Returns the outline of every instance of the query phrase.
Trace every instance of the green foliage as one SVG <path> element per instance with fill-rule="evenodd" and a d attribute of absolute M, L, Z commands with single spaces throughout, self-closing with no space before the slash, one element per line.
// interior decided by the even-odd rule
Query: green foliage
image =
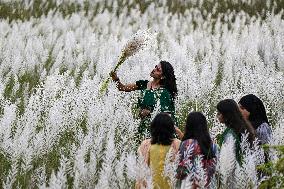
<path fill-rule="evenodd" d="M 198 107 L 200 106 L 198 101 L 197 100 L 195 101 L 187 101 L 183 103 L 179 111 L 176 112 L 177 121 L 179 128 L 183 131 L 185 126 L 187 117 L 189 113 L 189 112 L 194 111 L 198 111 Z"/>
<path fill-rule="evenodd" d="M 13 89 L 15 82 L 14 77 L 12 76 L 10 76 L 9 80 L 6 85 L 4 91 L 4 97 L 7 98 L 8 98 L 12 95 Z"/>
<path fill-rule="evenodd" d="M 214 83 L 215 83 L 216 87 L 219 86 L 220 86 L 221 83 L 223 79 L 223 72 L 224 68 L 223 64 L 224 64 L 221 60 L 218 65 L 218 69 Z"/>
<path fill-rule="evenodd" d="M 22 75 L 18 76 L 14 75 L 10 76 L 9 80 L 5 87 L 4 92 L 4 97 L 9 100 L 13 103 L 19 101 L 19 103 L 17 103 L 18 112 L 20 115 L 24 112 L 25 106 L 25 98 L 30 96 L 35 88 L 37 87 L 40 81 L 40 75 L 38 72 L 38 68 L 36 67 L 31 71 L 25 71 Z M 15 86 L 16 83 L 20 84 L 18 85 L 20 86 Z"/>
<path fill-rule="evenodd" d="M 79 85 L 82 79 L 84 72 L 88 70 L 88 65 L 90 64 L 87 63 L 85 63 L 80 67 L 75 79 L 76 86 L 80 86 Z"/>
<path fill-rule="evenodd" d="M 54 63 L 54 61 L 52 57 L 52 55 L 53 47 L 49 52 L 48 58 L 47 59 L 44 65 L 45 71 L 46 69 L 47 74 L 49 74 L 50 70 Z"/>
<path fill-rule="evenodd" d="M 264 173 L 268 176 L 261 184 L 259 187 L 259 189 L 275 188 L 284 188 L 284 145 L 274 146 L 269 146 L 267 145 L 263 147 L 267 150 L 275 150 L 277 151 L 279 155 L 279 158 L 276 162 L 270 161 L 259 166 L 258 169 L 259 170 Z"/>
<path fill-rule="evenodd" d="M 8 157 L 6 157 L 6 155 L 1 152 L 0 155 L 0 188 L 3 188 L 2 183 L 3 185 L 3 182 L 7 175 L 9 170 L 11 169 L 11 163 Z"/>

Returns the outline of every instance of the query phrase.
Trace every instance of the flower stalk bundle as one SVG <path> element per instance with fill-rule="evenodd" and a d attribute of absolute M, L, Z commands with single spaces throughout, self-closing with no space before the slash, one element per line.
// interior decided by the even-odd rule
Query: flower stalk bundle
<path fill-rule="evenodd" d="M 121 52 L 121 54 L 117 63 L 113 70 L 110 72 L 116 72 L 119 68 L 125 61 L 125 60 L 134 55 L 141 50 L 145 49 L 145 48 L 149 43 L 151 39 L 151 36 L 149 32 L 147 31 L 143 31 L 145 32 L 137 33 L 136 33 L 132 39 L 128 41 L 124 47 Z M 106 91 L 107 89 L 111 78 L 109 76 L 102 84 L 100 88 L 100 95 L 103 95 Z"/>

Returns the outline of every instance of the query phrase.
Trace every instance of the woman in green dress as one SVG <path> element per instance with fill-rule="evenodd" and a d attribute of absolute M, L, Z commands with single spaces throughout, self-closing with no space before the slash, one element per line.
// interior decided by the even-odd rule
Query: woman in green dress
<path fill-rule="evenodd" d="M 170 114 L 174 120 L 175 118 L 175 110 L 174 101 L 176 97 L 177 93 L 176 79 L 175 77 L 174 70 L 172 66 L 168 61 L 162 61 L 151 71 L 150 75 L 153 79 L 151 81 L 147 80 L 140 80 L 130 84 L 123 84 L 120 80 L 115 72 L 111 73 L 112 80 L 116 82 L 119 91 L 132 92 L 130 91 L 141 90 L 141 98 L 138 99 L 139 117 L 141 118 L 141 122 L 138 129 L 138 142 L 140 142 L 144 139 L 150 137 L 149 129 L 151 113 L 155 108 L 159 108 L 159 112 L 166 112 Z"/>

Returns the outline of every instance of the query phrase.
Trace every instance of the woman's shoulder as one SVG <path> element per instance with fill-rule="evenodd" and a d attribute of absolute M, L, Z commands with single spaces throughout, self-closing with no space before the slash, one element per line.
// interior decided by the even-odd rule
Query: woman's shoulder
<path fill-rule="evenodd" d="M 259 131 L 263 131 L 263 130 L 267 131 L 267 130 L 271 131 L 271 128 L 269 124 L 265 122 L 263 123 L 255 130 Z"/>
<path fill-rule="evenodd" d="M 142 141 L 139 147 L 138 148 L 137 153 L 138 151 L 138 156 L 143 158 L 145 163 L 148 165 L 149 165 L 149 152 L 151 145 L 151 139 L 147 139 L 143 141 Z"/>
<path fill-rule="evenodd" d="M 270 135 L 272 132 L 270 125 L 267 123 L 265 122 L 261 124 L 256 130 L 256 134 L 259 135 Z"/>
<path fill-rule="evenodd" d="M 189 139 L 182 141 L 182 143 L 180 147 L 179 151 L 183 157 L 183 158 L 188 157 L 188 158 L 190 157 L 194 157 L 192 156 L 197 155 L 201 153 L 201 149 L 197 141 L 198 140 L 192 139 Z"/>
<path fill-rule="evenodd" d="M 151 139 L 146 139 L 142 141 L 140 146 L 150 145 L 151 143 Z"/>
<path fill-rule="evenodd" d="M 194 139 L 185 139 L 187 140 L 183 140 L 180 145 L 182 149 L 183 148 L 189 148 L 187 147 L 192 146 L 192 144 L 197 144 L 197 141 Z"/>
<path fill-rule="evenodd" d="M 175 138 L 174 140 L 173 138 L 172 144 L 176 145 L 180 145 L 181 141 L 179 139 Z"/>
<path fill-rule="evenodd" d="M 256 133 L 257 137 L 261 144 L 263 144 L 268 143 L 268 142 L 270 139 L 272 131 L 271 128 L 268 123 L 265 122 L 263 123 L 256 129 Z"/>
<path fill-rule="evenodd" d="M 142 141 L 139 147 L 138 148 L 138 153 L 139 151 L 142 152 L 147 151 L 147 150 L 151 145 L 151 139 L 147 139 L 143 141 Z"/>
<path fill-rule="evenodd" d="M 177 151 L 179 149 L 181 142 L 180 140 L 175 138 L 172 142 L 171 147 L 175 149 Z"/>
<path fill-rule="evenodd" d="M 143 141 L 142 141 L 140 145 L 137 150 L 138 154 L 144 156 L 144 158 L 147 154 L 151 146 L 151 139 L 147 139 Z"/>

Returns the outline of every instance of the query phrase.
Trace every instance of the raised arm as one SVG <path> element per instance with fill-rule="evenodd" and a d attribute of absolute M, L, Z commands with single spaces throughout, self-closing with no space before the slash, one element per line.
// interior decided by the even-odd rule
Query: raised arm
<path fill-rule="evenodd" d="M 137 85 L 135 83 L 129 84 L 125 84 L 121 83 L 121 82 L 116 73 L 117 72 L 111 72 L 110 75 L 112 78 L 112 80 L 116 82 L 116 85 L 119 91 L 121 91 L 130 92 L 138 89 Z"/>
<path fill-rule="evenodd" d="M 184 136 L 184 134 L 179 128 L 175 126 L 175 128 L 176 134 L 177 134 L 179 139 L 182 140 Z"/>

